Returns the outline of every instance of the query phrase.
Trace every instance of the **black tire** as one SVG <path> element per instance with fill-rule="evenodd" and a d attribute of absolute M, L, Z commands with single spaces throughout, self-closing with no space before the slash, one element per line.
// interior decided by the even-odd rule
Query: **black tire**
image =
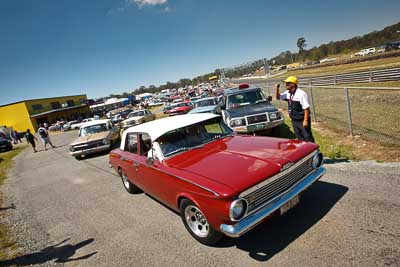
<path fill-rule="evenodd" d="M 128 177 L 126 176 L 124 171 L 121 168 L 119 172 L 123 186 L 128 193 L 133 194 L 137 194 L 142 192 L 139 188 L 129 181 Z"/>
<path fill-rule="evenodd" d="M 183 199 L 180 204 L 180 212 L 181 218 L 185 227 L 190 234 L 198 241 L 203 244 L 208 246 L 212 246 L 219 242 L 224 236 L 223 234 L 217 231 L 209 224 L 208 224 L 207 220 L 198 207 L 191 201 L 187 199 Z M 193 231 L 191 227 L 188 223 L 189 220 L 194 223 L 198 220 L 199 227 L 203 227 L 206 225 L 206 229 L 202 235 Z M 198 215 L 190 217 L 189 216 L 188 212 L 200 212 L 200 217 L 205 220 L 206 224 L 203 223 L 202 224 L 197 216 Z M 200 232 L 204 229 L 199 229 Z M 185 216 L 188 215 L 188 218 Z"/>
<path fill-rule="evenodd" d="M 81 160 L 82 158 L 82 156 L 75 156 L 76 161 L 77 160 Z"/>

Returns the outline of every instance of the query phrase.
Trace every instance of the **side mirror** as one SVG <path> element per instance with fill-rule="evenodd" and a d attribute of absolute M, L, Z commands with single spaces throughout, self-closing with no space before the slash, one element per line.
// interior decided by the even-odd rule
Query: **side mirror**
<path fill-rule="evenodd" d="M 146 162 L 147 165 L 153 165 L 154 163 L 154 159 L 151 157 L 147 157 Z"/>
<path fill-rule="evenodd" d="M 270 102 L 272 101 L 272 96 L 268 96 L 267 100 Z"/>
<path fill-rule="evenodd" d="M 153 146 L 148 152 L 146 160 L 146 164 L 149 165 L 153 165 L 154 163 L 154 151 Z"/>

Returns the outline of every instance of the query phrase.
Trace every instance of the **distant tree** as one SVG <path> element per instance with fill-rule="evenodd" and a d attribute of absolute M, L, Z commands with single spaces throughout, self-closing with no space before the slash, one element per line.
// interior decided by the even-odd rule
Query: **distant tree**
<path fill-rule="evenodd" d="M 304 37 L 299 37 L 301 38 L 298 38 L 297 42 L 297 46 L 299 49 L 299 53 L 300 57 L 303 57 L 305 47 L 307 46 L 306 41 Z"/>

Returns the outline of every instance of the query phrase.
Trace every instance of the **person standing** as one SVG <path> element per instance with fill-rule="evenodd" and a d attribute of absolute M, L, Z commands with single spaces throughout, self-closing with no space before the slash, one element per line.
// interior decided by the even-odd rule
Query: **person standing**
<path fill-rule="evenodd" d="M 38 132 L 41 138 L 44 145 L 44 149 L 47 150 L 47 144 L 50 144 L 52 148 L 56 148 L 55 147 L 52 143 L 49 136 L 48 132 L 45 128 L 43 124 L 41 124 L 38 130 Z"/>
<path fill-rule="evenodd" d="M 35 154 L 37 152 L 36 147 L 35 140 L 37 140 L 37 139 L 30 131 L 30 129 L 27 129 L 25 135 L 25 137 L 27 141 L 27 143 L 31 144 L 32 147 Z"/>
<path fill-rule="evenodd" d="M 314 139 L 311 128 L 310 109 L 310 105 L 308 99 L 308 95 L 302 90 L 298 86 L 298 80 L 295 76 L 291 76 L 286 79 L 282 81 L 285 82 L 287 90 L 281 94 L 279 93 L 280 84 L 276 84 L 276 100 L 283 100 L 288 102 L 288 110 L 297 139 L 302 140 L 309 142 L 315 142 Z"/>

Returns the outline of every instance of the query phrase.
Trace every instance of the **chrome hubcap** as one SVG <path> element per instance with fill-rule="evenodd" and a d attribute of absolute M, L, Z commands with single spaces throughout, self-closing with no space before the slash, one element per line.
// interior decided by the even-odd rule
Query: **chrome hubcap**
<path fill-rule="evenodd" d="M 209 225 L 205 217 L 202 213 L 197 207 L 192 205 L 188 205 L 185 209 L 185 216 L 186 222 L 189 227 L 193 233 L 200 237 L 204 238 L 205 237 L 209 234 Z"/>
<path fill-rule="evenodd" d="M 122 178 L 124 186 L 129 189 L 130 186 L 128 178 L 122 170 Z"/>

